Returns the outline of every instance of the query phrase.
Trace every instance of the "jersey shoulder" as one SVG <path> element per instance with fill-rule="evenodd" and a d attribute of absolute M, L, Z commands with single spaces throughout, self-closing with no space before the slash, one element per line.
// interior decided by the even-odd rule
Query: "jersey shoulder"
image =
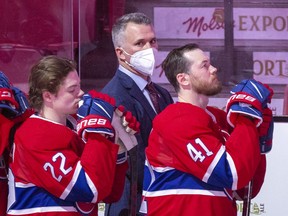
<path fill-rule="evenodd" d="M 171 104 L 166 107 L 161 113 L 157 115 L 153 121 L 153 129 L 162 130 L 166 131 L 165 130 L 169 129 L 173 130 L 181 130 L 184 128 L 190 128 L 196 127 L 198 128 L 202 126 L 206 126 L 210 124 L 211 118 L 205 110 L 199 107 L 186 103 L 182 103 L 176 102 L 178 103 Z"/>
<path fill-rule="evenodd" d="M 225 111 L 216 107 L 208 106 L 207 107 L 207 111 L 212 118 L 214 122 L 218 124 L 222 129 L 230 130 L 231 129 L 226 119 L 227 119 L 227 115 Z"/>
<path fill-rule="evenodd" d="M 17 130 L 15 136 L 15 141 L 21 142 L 21 144 L 33 149 L 50 148 L 56 148 L 67 147 L 68 143 L 69 143 L 78 136 L 74 131 L 67 127 L 63 125 L 53 122 L 46 120 L 35 115 L 33 115 L 25 121 Z"/>

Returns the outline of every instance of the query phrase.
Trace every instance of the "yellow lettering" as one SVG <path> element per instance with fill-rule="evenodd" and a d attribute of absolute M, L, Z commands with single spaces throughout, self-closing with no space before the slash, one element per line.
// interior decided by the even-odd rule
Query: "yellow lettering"
<path fill-rule="evenodd" d="M 237 212 L 243 212 L 243 202 L 237 202 Z"/>
<path fill-rule="evenodd" d="M 252 209 L 252 213 L 250 210 L 251 213 L 258 215 L 260 214 L 260 210 L 258 205 L 257 204 L 257 203 L 252 204 L 251 202 L 252 207 L 251 211 Z"/>

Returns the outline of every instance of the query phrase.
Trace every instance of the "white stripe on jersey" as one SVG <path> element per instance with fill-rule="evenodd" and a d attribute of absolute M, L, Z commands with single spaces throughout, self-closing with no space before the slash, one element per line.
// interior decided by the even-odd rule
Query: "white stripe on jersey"
<path fill-rule="evenodd" d="M 207 183 L 215 167 L 218 163 L 222 156 L 225 152 L 226 150 L 225 146 L 222 145 L 221 147 L 214 158 L 207 170 L 202 179 L 205 183 Z"/>
<path fill-rule="evenodd" d="M 19 188 L 24 188 L 35 187 L 35 185 L 31 183 L 27 183 L 27 184 L 20 182 L 15 182 L 15 186 Z"/>
<path fill-rule="evenodd" d="M 98 198 L 98 191 L 94 184 L 86 172 L 85 171 L 85 176 L 90 189 L 91 189 L 92 193 L 94 194 L 94 198 L 92 199 L 91 203 L 96 203 Z"/>
<path fill-rule="evenodd" d="M 225 193 L 222 191 L 203 190 L 199 189 L 169 189 L 165 190 L 160 190 L 151 192 L 145 191 L 143 191 L 143 194 L 145 194 L 145 197 L 156 197 L 170 195 L 201 195 L 212 196 L 223 197 L 227 197 Z"/>
<path fill-rule="evenodd" d="M 236 190 L 237 189 L 238 181 L 238 176 L 235 164 L 232 158 L 228 152 L 227 154 L 227 160 L 229 164 L 229 168 L 230 167 L 233 179 L 232 190 Z"/>
<path fill-rule="evenodd" d="M 73 176 L 70 182 L 65 189 L 61 195 L 60 198 L 61 199 L 65 200 L 68 195 L 70 194 L 71 190 L 76 182 L 77 182 L 77 180 L 79 176 L 81 169 L 82 171 L 82 167 L 79 160 L 78 162 L 74 172 Z"/>
<path fill-rule="evenodd" d="M 54 212 L 77 212 L 76 208 L 72 207 L 73 206 L 64 207 L 56 206 L 58 207 L 53 206 L 51 207 L 42 207 L 26 209 L 16 210 L 9 210 L 8 213 L 10 215 L 23 215 L 37 213 Z"/>

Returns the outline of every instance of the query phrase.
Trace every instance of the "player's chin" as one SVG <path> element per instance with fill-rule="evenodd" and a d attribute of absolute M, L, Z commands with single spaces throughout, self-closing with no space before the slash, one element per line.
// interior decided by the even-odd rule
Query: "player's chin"
<path fill-rule="evenodd" d="M 81 103 L 81 100 L 77 100 L 74 105 L 74 106 L 77 110 L 81 104 L 82 105 L 83 102 Z"/>
<path fill-rule="evenodd" d="M 76 113 L 79 107 L 79 103 L 77 103 L 79 102 L 75 103 L 71 109 L 74 113 Z"/>

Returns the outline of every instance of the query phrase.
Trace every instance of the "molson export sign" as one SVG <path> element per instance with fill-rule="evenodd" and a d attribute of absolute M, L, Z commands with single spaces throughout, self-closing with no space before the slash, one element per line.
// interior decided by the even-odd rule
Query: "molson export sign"
<path fill-rule="evenodd" d="M 253 52 L 253 64 L 254 72 L 253 70 L 254 78 L 264 83 L 275 84 L 288 84 L 288 52 Z M 288 43 L 286 46 L 288 47 Z"/>
<path fill-rule="evenodd" d="M 253 77 L 257 80 L 269 84 L 288 84 L 288 52 L 253 52 Z M 167 51 L 159 51 L 157 55 L 154 73 L 152 74 L 152 80 L 157 83 L 169 83 L 161 66 L 162 62 L 166 57 L 168 53 Z M 206 54 L 209 58 L 210 53 L 206 51 Z M 287 46 L 288 48 L 288 43 Z"/>
<path fill-rule="evenodd" d="M 183 39 L 224 39 L 224 8 L 195 8 L 189 7 L 185 8 L 179 7 L 154 7 L 154 22 L 156 34 L 159 39 L 176 39 L 174 38 Z M 251 39 L 279 40 L 277 39 L 287 40 L 288 26 L 288 8 L 234 8 L 233 11 L 234 35 L 234 39 Z"/>
<path fill-rule="evenodd" d="M 154 22 L 156 34 L 159 39 L 224 39 L 224 8 L 205 8 L 157 7 L 154 10 Z M 280 41 L 286 41 L 288 48 L 288 8 L 233 8 L 234 39 L 239 40 L 274 40 L 277 44 Z M 270 84 L 288 84 L 288 52 L 253 52 L 253 75 L 255 79 Z M 159 82 L 166 82 L 165 78 L 163 79 L 163 74 L 156 69 L 155 79 Z M 156 78 L 156 74 L 161 75 Z"/>

